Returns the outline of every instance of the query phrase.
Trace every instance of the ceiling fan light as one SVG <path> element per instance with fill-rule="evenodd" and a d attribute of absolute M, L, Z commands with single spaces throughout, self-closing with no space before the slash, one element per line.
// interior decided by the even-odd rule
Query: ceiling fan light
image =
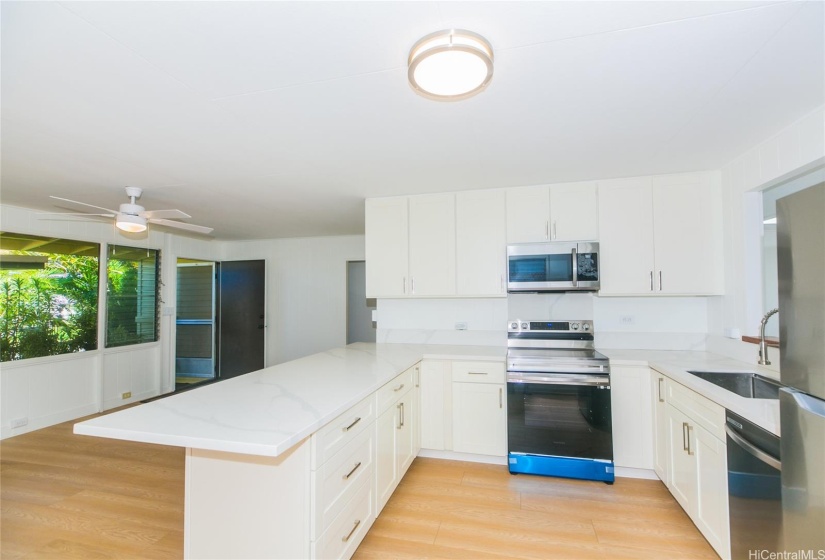
<path fill-rule="evenodd" d="M 131 233 L 139 233 L 145 231 L 147 228 L 146 221 L 143 217 L 126 214 L 119 214 L 115 224 L 117 228 L 123 231 Z"/>
<path fill-rule="evenodd" d="M 492 47 L 482 36 L 469 31 L 452 29 L 437 32 L 426 36 L 417 42 L 410 51 L 408 62 L 408 79 L 414 90 L 424 96 L 434 100 L 453 101 L 465 99 L 482 91 L 491 81 L 493 73 L 493 54 Z"/>

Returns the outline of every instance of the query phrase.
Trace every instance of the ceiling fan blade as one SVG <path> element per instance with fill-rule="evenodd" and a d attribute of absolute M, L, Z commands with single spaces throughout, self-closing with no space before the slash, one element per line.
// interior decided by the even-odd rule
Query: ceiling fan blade
<path fill-rule="evenodd" d="M 110 214 L 115 215 L 118 213 L 118 210 L 114 210 L 89 204 L 81 202 L 63 198 L 54 196 L 49 197 L 55 200 L 60 201 L 60 203 L 56 203 L 56 205 L 70 208 L 74 209 L 78 209 L 83 210 L 77 207 L 86 207 L 93 208 L 98 210 L 102 210 Z"/>
<path fill-rule="evenodd" d="M 212 232 L 213 228 L 169 220 L 163 219 L 151 218 L 148 222 L 155 224 L 178 229 L 189 231 L 206 235 Z"/>
<path fill-rule="evenodd" d="M 79 213 L 57 212 L 41 212 L 36 214 L 39 216 L 83 216 L 102 217 L 113 218 L 117 215 L 113 214 L 93 213 Z"/>
<path fill-rule="evenodd" d="M 141 216 L 150 219 L 187 219 L 192 217 L 179 209 L 167 209 L 165 210 L 161 210 L 145 211 L 140 213 Z"/>

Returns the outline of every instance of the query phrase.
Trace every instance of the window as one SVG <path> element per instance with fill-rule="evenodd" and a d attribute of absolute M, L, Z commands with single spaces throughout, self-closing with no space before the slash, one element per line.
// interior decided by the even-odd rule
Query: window
<path fill-rule="evenodd" d="M 95 243 L 0 232 L 0 362 L 93 350 L 97 348 L 97 318 L 100 245 Z"/>
<path fill-rule="evenodd" d="M 159 328 L 158 328 L 159 251 L 150 249 L 135 248 L 109 244 L 107 254 L 107 297 L 106 348 L 157 341 Z"/>

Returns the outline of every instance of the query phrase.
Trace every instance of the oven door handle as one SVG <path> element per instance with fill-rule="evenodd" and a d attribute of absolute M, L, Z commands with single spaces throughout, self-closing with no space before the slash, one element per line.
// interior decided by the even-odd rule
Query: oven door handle
<path fill-rule="evenodd" d="M 592 386 L 610 386 L 610 376 L 576 375 L 557 375 L 537 376 L 533 375 L 525 376 L 519 375 L 518 373 L 510 372 L 507 377 L 507 383 L 531 384 L 554 385 L 569 385 Z"/>

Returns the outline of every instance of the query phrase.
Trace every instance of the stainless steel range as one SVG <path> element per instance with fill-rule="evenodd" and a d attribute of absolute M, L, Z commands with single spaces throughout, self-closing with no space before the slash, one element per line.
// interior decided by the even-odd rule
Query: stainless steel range
<path fill-rule="evenodd" d="M 609 360 L 594 349 L 593 322 L 587 320 L 549 321 L 511 320 L 508 325 L 507 378 L 508 406 L 508 460 L 510 472 L 595 480 L 614 482 Z"/>

